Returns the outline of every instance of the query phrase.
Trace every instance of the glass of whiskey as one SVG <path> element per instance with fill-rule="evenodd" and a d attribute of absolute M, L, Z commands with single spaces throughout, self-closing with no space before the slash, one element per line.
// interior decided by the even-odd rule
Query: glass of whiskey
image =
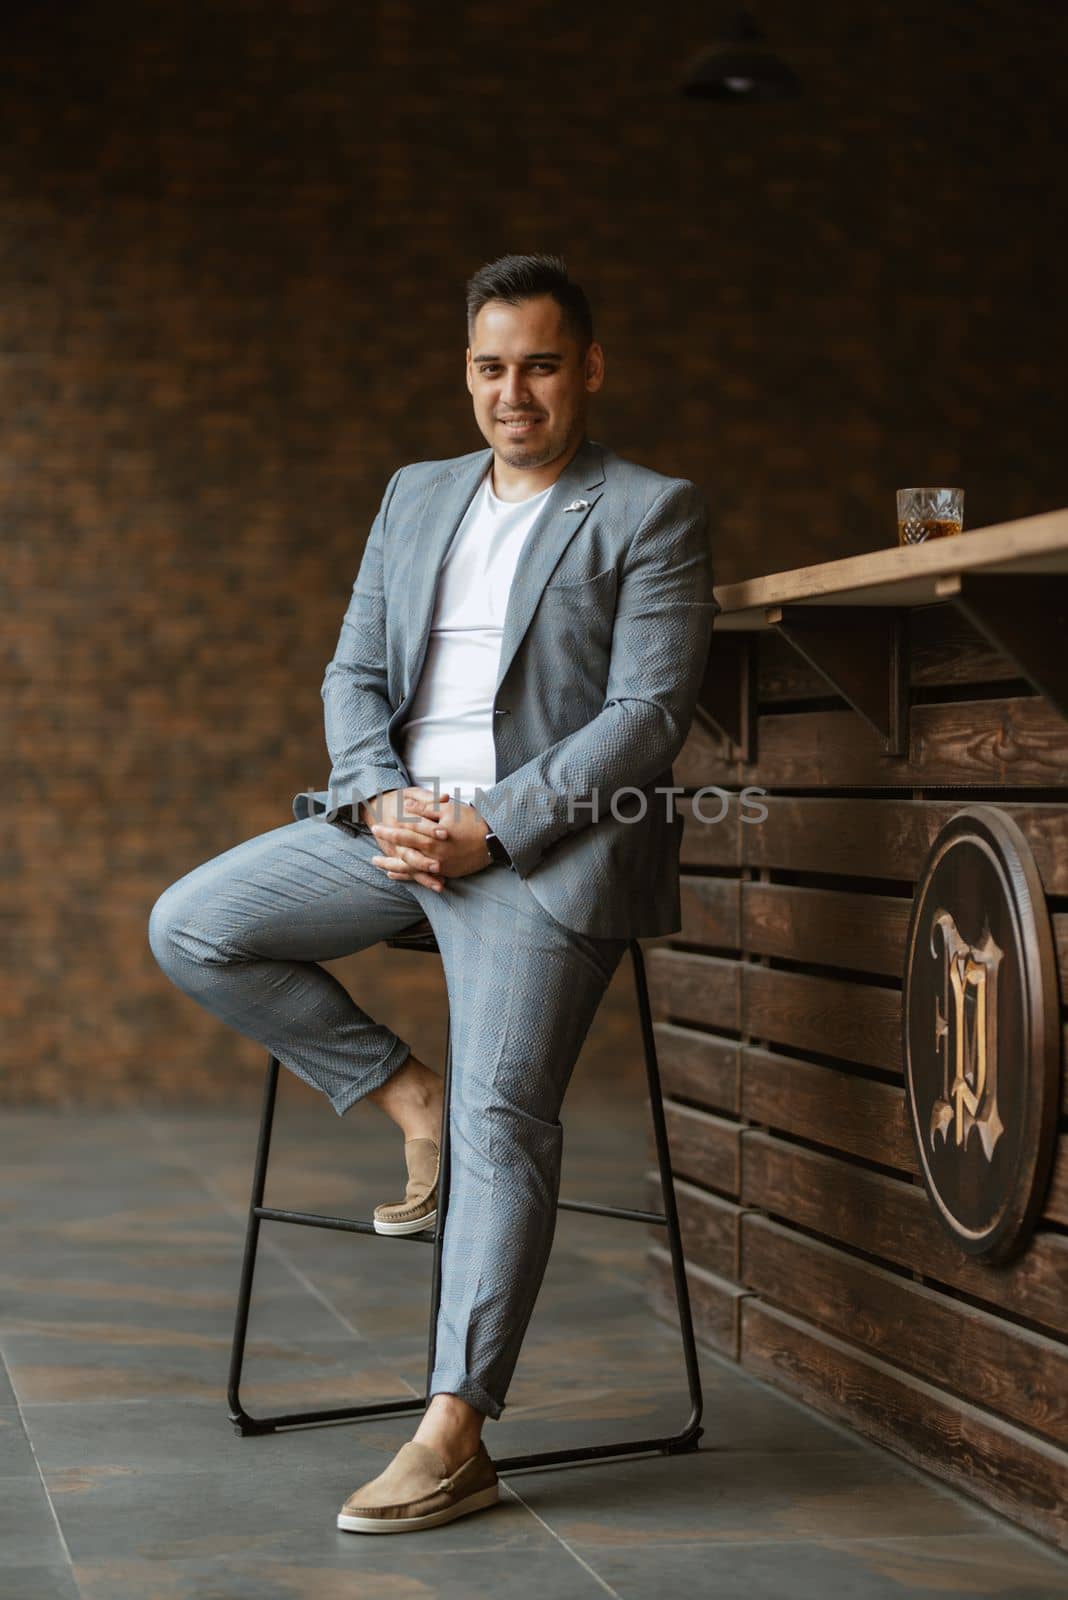
<path fill-rule="evenodd" d="M 944 487 L 915 487 L 897 490 L 898 545 L 912 545 L 930 540 L 960 535 L 963 528 L 963 489 Z"/>

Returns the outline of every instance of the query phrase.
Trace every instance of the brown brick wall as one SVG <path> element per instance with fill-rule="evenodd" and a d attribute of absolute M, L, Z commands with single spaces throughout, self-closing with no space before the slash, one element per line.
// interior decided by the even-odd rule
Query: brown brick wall
<path fill-rule="evenodd" d="M 230 1095 L 257 1074 L 261 1055 L 173 990 L 153 963 L 144 931 L 151 902 L 170 880 L 249 834 L 287 822 L 292 792 L 327 780 L 319 688 L 378 496 L 395 465 L 478 446 L 462 380 L 462 286 L 473 266 L 505 249 L 563 248 L 595 298 L 610 374 L 592 430 L 627 455 L 701 481 L 715 505 L 718 577 L 727 580 L 873 548 L 892 539 L 892 489 L 902 481 L 963 481 L 972 524 L 1065 504 L 1064 369 L 1058 347 L 1064 200 L 1059 92 L 1066 27 L 1053 5 L 910 8 L 763 5 L 760 18 L 805 79 L 806 98 L 782 107 L 720 107 L 683 100 L 674 90 L 681 67 L 713 30 L 706 6 L 459 5 L 226 0 L 153 9 L 113 0 L 87 8 L 48 3 L 7 18 L 0 76 L 0 528 L 3 534 L 6 986 L 0 1093 L 10 1101 Z"/>

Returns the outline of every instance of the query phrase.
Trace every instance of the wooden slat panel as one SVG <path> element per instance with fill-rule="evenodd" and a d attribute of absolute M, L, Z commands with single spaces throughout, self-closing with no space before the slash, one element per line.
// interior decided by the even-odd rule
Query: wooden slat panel
<path fill-rule="evenodd" d="M 740 1186 L 740 1136 L 743 1129 L 739 1123 L 671 1102 L 665 1102 L 665 1112 L 673 1173 L 737 1197 Z"/>
<path fill-rule="evenodd" d="M 778 884 L 741 883 L 741 951 L 840 967 L 882 975 L 900 977 L 912 900 L 901 896 L 876 895 Z M 683 935 L 692 942 L 700 942 L 705 935 L 695 927 L 694 933 Z"/>
<path fill-rule="evenodd" d="M 705 784 L 714 783 L 732 786 L 757 780 L 741 775 L 754 770 L 741 762 L 732 743 L 709 725 L 698 712 L 692 723 L 683 746 L 672 765 L 675 783 L 697 788 Z"/>
<path fill-rule="evenodd" d="M 909 617 L 909 672 L 911 685 L 921 687 L 990 683 L 1019 677 L 1017 666 L 989 645 L 983 636 L 949 603 L 918 608 Z M 761 704 L 820 697 L 832 691 L 826 680 L 777 632 L 771 629 L 758 635 L 758 699 Z"/>
<path fill-rule="evenodd" d="M 646 957 L 651 1006 L 656 1019 L 675 1019 L 707 1024 L 739 1031 L 741 962 L 658 947 L 648 951 Z"/>
<path fill-rule="evenodd" d="M 676 1177 L 674 1187 L 686 1260 L 731 1282 L 737 1282 L 740 1251 L 740 1220 L 744 1212 L 736 1202 L 708 1192 Z M 654 1173 L 647 1176 L 647 1205 L 650 1210 L 663 1211 L 663 1201 L 659 1181 Z M 665 1247 L 666 1233 L 664 1226 L 649 1224 L 650 1245 Z"/>
<path fill-rule="evenodd" d="M 901 976 L 911 903 L 908 897 L 755 882 L 723 877 L 698 877 L 684 873 L 680 876 L 682 927 L 677 937 L 685 942 L 854 969 L 877 974 Z M 1056 912 L 1051 917 L 1061 994 L 1068 997 L 1068 912 Z"/>
<path fill-rule="evenodd" d="M 744 813 L 737 798 L 733 798 L 723 818 L 719 822 L 704 821 L 694 815 L 690 796 L 676 796 L 676 809 L 685 822 L 679 862 L 685 866 L 737 869 L 741 849 L 740 836 L 751 827 L 763 825 L 739 821 L 742 814 L 761 815 L 750 805 Z M 721 808 L 717 796 L 711 795 L 700 803 L 707 818 L 715 817 Z M 738 785 L 732 782 L 727 788 L 733 796 Z M 690 781 L 676 775 L 675 783 L 680 784 Z M 697 787 L 709 780 L 701 779 Z"/>
<path fill-rule="evenodd" d="M 900 1072 L 900 992 L 894 989 L 767 968 L 755 964 L 660 948 L 648 952 L 651 999 L 656 1016 L 679 1018 L 739 1032 L 743 1025 L 748 1034 L 796 1048 L 830 1054 Z"/>
<path fill-rule="evenodd" d="M 907 756 L 888 756 L 881 738 L 867 722 L 850 710 L 816 712 L 804 715 L 772 714 L 759 718 L 759 781 L 768 787 L 861 786 L 960 784 L 968 783 L 1004 787 L 1047 787 L 1063 785 L 1068 767 L 1068 723 L 1039 695 L 912 706 Z"/>
<path fill-rule="evenodd" d="M 736 1042 L 670 1023 L 653 1022 L 663 1093 L 670 1098 L 696 1101 L 710 1108 L 736 1113 L 739 1108 L 739 1046 Z"/>
<path fill-rule="evenodd" d="M 739 1308 L 744 1294 L 736 1284 L 723 1279 L 695 1264 L 687 1262 L 686 1277 L 692 1317 L 696 1335 L 704 1342 L 734 1361 L 739 1360 Z M 651 1273 L 652 1305 L 657 1314 L 677 1324 L 676 1302 L 670 1252 L 664 1247 L 655 1247 L 647 1253 Z M 680 1371 L 684 1371 L 680 1350 Z"/>
<path fill-rule="evenodd" d="M 772 628 L 759 634 L 757 642 L 757 697 L 759 706 L 768 705 L 783 701 L 799 701 L 827 696 L 836 693 L 827 680 L 798 653 L 780 633 Z"/>
<path fill-rule="evenodd" d="M 1061 1443 L 1068 1444 L 1068 1345 L 1036 1333 L 752 1213 L 741 1216 L 741 1283 L 777 1306 L 824 1327 L 896 1366 L 903 1362 L 919 1377 Z"/>
<path fill-rule="evenodd" d="M 739 865 L 916 882 L 936 833 L 967 803 L 962 799 L 940 801 L 858 797 L 798 797 L 769 795 L 759 798 L 769 813 L 761 822 L 737 823 L 738 805 L 733 806 L 723 824 L 703 824 L 694 817 L 689 800 L 680 801 L 679 808 L 686 821 L 681 854 L 685 865 Z M 997 807 L 1015 820 L 1029 840 L 1047 894 L 1068 894 L 1068 804 L 1000 802 Z M 723 851 L 723 841 L 732 824 L 736 854 Z M 740 783 L 765 783 L 750 770 Z M 703 777 L 675 780 L 694 784 L 717 781 Z M 709 815 L 717 810 L 713 795 Z M 1061 781 L 1068 775 L 1067 763 Z"/>
<path fill-rule="evenodd" d="M 903 1086 L 886 1085 L 854 1073 L 752 1047 L 742 1047 L 741 1113 L 748 1122 L 762 1124 L 882 1165 L 898 1168 L 910 1176 L 919 1174 Z"/>
<path fill-rule="evenodd" d="M 1044 1536 L 1068 1547 L 1068 1457 L 1065 1452 L 944 1392 L 750 1295 L 741 1304 L 741 1359 L 744 1367 L 822 1410 L 857 1427 L 870 1436 Z"/>
<path fill-rule="evenodd" d="M 742 966 L 742 1029 L 755 1038 L 843 1058 L 897 1072 L 902 1071 L 900 1026 L 901 1000 L 900 990 L 780 970 L 745 962 Z"/>
<path fill-rule="evenodd" d="M 680 893 L 682 929 L 678 936 L 681 940 L 735 950 L 741 946 L 741 922 L 739 910 L 743 885 L 738 878 L 718 877 L 697 877 L 683 873 L 680 877 Z"/>
<path fill-rule="evenodd" d="M 741 1049 L 741 1114 L 746 1121 L 826 1145 L 832 1150 L 898 1169 L 910 1178 L 920 1174 L 911 1132 L 904 1089 L 871 1080 L 855 1073 L 744 1045 Z M 1059 1134 L 1058 1153 L 1041 1217 L 1047 1221 L 1068 1226 L 1068 1131 Z"/>
<path fill-rule="evenodd" d="M 1022 1256 L 995 1268 L 970 1259 L 953 1244 L 934 1216 L 924 1188 L 751 1129 L 743 1132 L 741 1202 L 892 1263 L 921 1272 L 929 1279 L 957 1288 L 990 1305 L 1001 1306 L 1058 1334 L 1068 1332 L 1068 1237 L 1041 1229 L 1034 1234 Z"/>
<path fill-rule="evenodd" d="M 913 686 L 923 686 L 980 684 L 1019 676 L 1018 669 L 1010 660 L 994 649 L 972 624 L 950 603 L 919 608 L 911 613 L 908 620 L 910 668 L 910 681 Z"/>
<path fill-rule="evenodd" d="M 794 1050 L 829 1055 L 903 1076 L 901 1037 L 901 991 L 876 985 L 769 968 L 762 965 L 658 947 L 647 952 L 651 1006 L 657 1020 L 672 1019 L 747 1034 L 756 1041 L 768 1041 Z M 1062 1110 L 1068 1114 L 1068 1074 L 1062 1073 Z M 1068 1059 L 1068 1023 L 1063 1031 L 1063 1059 Z"/>

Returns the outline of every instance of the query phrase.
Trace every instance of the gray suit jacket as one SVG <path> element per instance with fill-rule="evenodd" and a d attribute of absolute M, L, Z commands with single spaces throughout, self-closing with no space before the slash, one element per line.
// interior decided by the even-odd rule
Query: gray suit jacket
<path fill-rule="evenodd" d="M 495 698 L 496 781 L 474 804 L 502 840 L 517 871 L 548 914 L 569 928 L 598 937 L 652 937 L 680 930 L 678 870 L 682 822 L 674 806 L 672 764 L 690 727 L 719 604 L 714 598 L 706 503 L 694 484 L 642 468 L 587 438 L 552 488 L 520 558 L 505 612 Z M 303 791 L 292 801 L 295 818 L 321 814 L 328 822 L 377 793 L 412 783 L 395 742 L 414 696 L 427 646 L 437 580 L 446 552 L 492 458 L 488 448 L 458 458 L 407 465 L 392 476 L 370 534 L 335 651 L 322 683 L 326 739 L 333 766 L 327 791 Z"/>

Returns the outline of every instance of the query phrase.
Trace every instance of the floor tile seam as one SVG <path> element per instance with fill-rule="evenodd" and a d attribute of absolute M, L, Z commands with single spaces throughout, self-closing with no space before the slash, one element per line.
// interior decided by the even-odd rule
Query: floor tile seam
<path fill-rule="evenodd" d="M 599 1574 L 593 1566 L 570 1545 L 566 1539 L 530 1505 L 506 1478 L 501 1478 L 500 1482 L 514 1498 L 541 1527 L 547 1532 L 575 1563 L 583 1569 L 590 1576 L 603 1592 L 612 1597 L 612 1600 L 623 1600 L 622 1596 Z"/>
<path fill-rule="evenodd" d="M 268 1236 L 264 1237 L 262 1230 L 257 1249 L 265 1250 L 291 1274 L 296 1282 L 328 1311 L 350 1335 L 374 1351 L 374 1343 L 351 1322 L 324 1292 L 320 1290 L 292 1260 L 283 1248 Z M 205 1176 L 188 1157 L 182 1163 L 213 1201 L 222 1207 L 223 1211 L 237 1222 L 241 1220 L 241 1213 L 215 1181 Z M 143 1113 L 143 1119 L 153 1140 L 157 1143 L 161 1143 L 161 1136 L 148 1113 Z M 414 1395 L 416 1391 L 406 1383 Z"/>
<path fill-rule="evenodd" d="M 0 1362 L 14 1398 L 14 1405 L 33 1461 L 38 1483 L 44 1495 L 66 1566 L 76 1590 L 81 1593 L 74 1571 L 72 1555 L 38 1457 L 34 1441 L 13 1380 L 0 1351 Z"/>
<path fill-rule="evenodd" d="M 786 1547 L 850 1547 L 854 1545 L 911 1546 L 931 1542 L 961 1541 L 971 1545 L 983 1533 L 973 1528 L 941 1533 L 885 1534 L 858 1535 L 826 1533 L 813 1534 L 810 1538 L 717 1538 L 713 1532 L 708 1539 L 671 1540 L 643 1536 L 641 1549 L 670 1550 L 726 1550 L 753 1548 L 774 1550 Z M 1003 1533 L 1001 1529 L 992 1530 L 991 1537 L 1027 1540 L 1035 1547 L 1036 1552 L 1068 1567 L 1068 1557 L 1055 1546 L 1011 1524 Z M 581 1539 L 574 1539 L 577 1546 L 587 1549 L 609 1548 Z"/>

